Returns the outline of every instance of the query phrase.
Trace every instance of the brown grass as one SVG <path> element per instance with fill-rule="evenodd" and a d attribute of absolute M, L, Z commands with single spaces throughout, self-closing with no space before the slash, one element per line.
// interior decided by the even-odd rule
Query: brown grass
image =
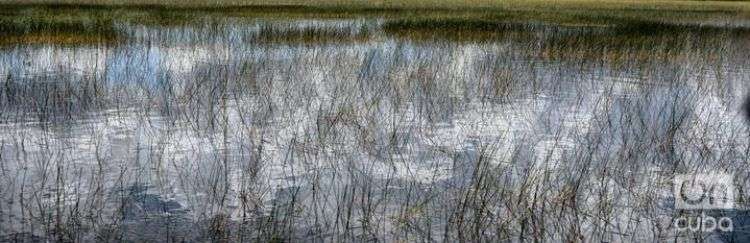
<path fill-rule="evenodd" d="M 13 35 L 0 37 L 0 45 L 5 45 L 22 44 L 27 45 L 46 44 L 69 45 L 84 45 L 102 43 L 109 43 L 114 41 L 114 39 L 105 36 L 84 34 L 66 33 L 29 33 L 22 35 Z"/>

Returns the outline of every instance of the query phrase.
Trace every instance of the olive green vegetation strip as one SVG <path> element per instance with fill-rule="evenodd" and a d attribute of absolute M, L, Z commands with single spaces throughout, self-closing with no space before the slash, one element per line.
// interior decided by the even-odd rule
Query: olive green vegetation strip
<path fill-rule="evenodd" d="M 734 11 L 749 11 L 750 7 L 747 1 L 684 1 L 662 0 L 278 0 L 274 1 L 262 0 L 0 0 L 0 4 L 64 4 L 110 6 L 123 6 L 156 5 L 175 8 L 204 7 L 267 6 L 271 5 L 278 6 L 297 6 L 344 9 L 388 8 L 393 9 L 432 9 L 436 8 L 453 9 L 474 9 L 479 8 L 512 9 L 593 9 L 613 10 L 634 9 L 685 10 L 713 11 L 717 10 Z"/>
<path fill-rule="evenodd" d="M 434 4 L 427 4 L 417 0 L 391 1 L 352 0 L 350 4 L 337 3 L 337 1 L 309 1 L 304 4 L 293 5 L 297 1 L 289 1 L 289 5 L 263 5 L 256 1 L 215 0 L 207 1 L 188 0 L 184 2 L 145 0 L 127 0 L 123 1 L 95 0 L 30 1 L 0 0 L 0 19 L 17 18 L 39 22 L 108 21 L 113 19 L 157 23 L 183 22 L 212 16 L 301 18 L 316 17 L 329 18 L 378 17 L 402 19 L 423 18 L 443 18 L 484 19 L 488 17 L 506 20 L 556 22 L 564 24 L 610 18 L 622 18 L 669 21 L 724 19 L 725 20 L 750 21 L 750 2 L 678 1 L 627 1 L 605 0 L 598 1 L 580 0 L 564 0 L 548 1 L 532 0 L 523 2 L 513 1 L 498 1 L 488 2 L 476 0 L 466 0 L 459 4 L 455 1 L 448 0 L 442 1 L 433 0 Z"/>
<path fill-rule="evenodd" d="M 29 1 L 0 0 L 0 44 L 17 43 L 67 43 L 72 44 L 116 41 L 119 37 L 114 27 L 114 22 L 129 22 L 152 25 L 191 24 L 213 17 L 282 18 L 344 18 L 375 17 L 388 19 L 383 29 L 389 34 L 408 37 L 420 36 L 420 32 L 449 33 L 454 31 L 483 32 L 511 31 L 513 27 L 531 23 L 539 23 L 569 26 L 617 26 L 619 32 L 639 34 L 679 32 L 689 28 L 704 32 L 710 30 L 697 24 L 703 21 L 720 20 L 724 22 L 747 22 L 750 18 L 750 2 L 678 1 L 561 0 L 555 1 L 488 1 L 484 0 L 446 1 L 429 0 L 381 1 L 362 0 L 348 1 L 325 0 L 319 1 L 295 1 L 277 2 L 273 5 L 265 5 L 260 1 L 213 0 L 209 1 L 189 0 L 185 1 L 127 0 L 123 1 L 107 0 L 74 0 L 52 1 L 35 0 Z M 265 35 L 269 41 L 280 39 L 318 40 L 317 36 L 331 33 L 305 32 L 278 33 L 267 29 L 268 33 L 280 36 Z M 351 37 L 355 40 L 364 39 L 364 35 Z"/>

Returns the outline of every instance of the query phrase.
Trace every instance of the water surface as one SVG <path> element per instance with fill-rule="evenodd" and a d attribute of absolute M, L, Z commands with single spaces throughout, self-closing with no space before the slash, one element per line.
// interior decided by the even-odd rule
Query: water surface
<path fill-rule="evenodd" d="M 401 34 L 385 28 L 383 19 L 260 20 L 226 19 L 209 24 L 162 26 L 115 23 L 122 41 L 76 45 L 32 44 L 7 45 L 0 48 L 0 198 L 0 233 L 5 241 L 19 238 L 85 241 L 137 241 L 274 240 L 445 240 L 468 239 L 524 240 L 544 232 L 550 239 L 569 240 L 571 232 L 592 241 L 659 240 L 674 239 L 671 181 L 673 174 L 709 170 L 732 171 L 744 175 L 749 150 L 747 124 L 740 112 L 750 78 L 750 40 L 745 32 L 727 28 L 711 34 L 699 29 L 675 35 L 636 36 L 635 40 L 611 41 L 626 34 L 601 26 L 522 25 L 485 35 L 467 36 Z"/>

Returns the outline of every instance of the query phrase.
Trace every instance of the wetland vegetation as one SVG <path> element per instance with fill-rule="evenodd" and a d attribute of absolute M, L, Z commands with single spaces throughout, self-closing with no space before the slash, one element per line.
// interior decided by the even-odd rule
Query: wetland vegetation
<path fill-rule="evenodd" d="M 333 1 L 268 6 L 246 1 L 182 2 L 80 0 L 61 3 L 0 1 L 0 242 L 90 242 L 421 241 L 572 241 L 704 241 L 739 242 L 749 239 L 747 211 L 710 211 L 733 219 L 733 232 L 692 232 L 675 229 L 674 219 L 691 213 L 674 207 L 673 181 L 676 175 L 711 171 L 732 172 L 740 192 L 748 182 L 750 135 L 743 110 L 750 80 L 750 4 L 745 2 L 679 1 L 610 1 L 605 4 L 582 0 L 514 2 L 412 2 L 366 1 L 356 4 Z M 739 193 L 736 204 L 744 207 L 748 195 Z"/>

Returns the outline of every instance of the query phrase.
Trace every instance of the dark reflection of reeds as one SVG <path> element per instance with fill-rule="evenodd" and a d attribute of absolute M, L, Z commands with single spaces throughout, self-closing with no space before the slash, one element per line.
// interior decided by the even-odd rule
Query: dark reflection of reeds
<path fill-rule="evenodd" d="M 309 43 L 313 44 L 332 43 L 362 42 L 370 39 L 371 35 L 368 26 L 361 26 L 357 27 L 351 26 L 337 27 L 319 27 L 311 26 L 309 27 L 262 25 L 258 31 L 257 36 L 258 41 L 269 43 Z"/>

